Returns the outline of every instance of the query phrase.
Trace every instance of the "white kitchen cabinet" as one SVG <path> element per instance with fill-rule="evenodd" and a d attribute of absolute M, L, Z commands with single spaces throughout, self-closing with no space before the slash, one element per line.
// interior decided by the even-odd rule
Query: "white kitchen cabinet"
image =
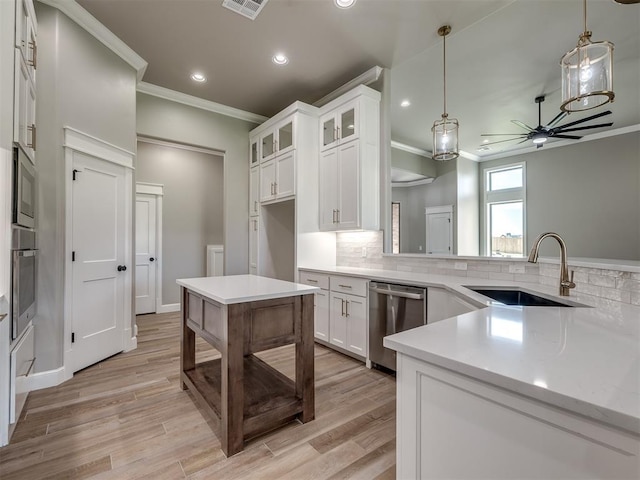
<path fill-rule="evenodd" d="M 32 162 L 34 162 L 36 146 L 36 127 L 35 123 L 36 105 L 36 92 L 34 83 L 30 79 L 27 64 L 17 48 L 15 51 L 15 78 L 14 83 L 15 87 L 14 96 L 14 142 L 18 143 Z"/>
<path fill-rule="evenodd" d="M 300 270 L 299 283 L 320 287 L 320 293 L 316 293 L 315 312 L 315 339 L 323 344 L 362 359 L 367 357 L 368 341 L 368 280 L 359 278 L 324 274 Z"/>
<path fill-rule="evenodd" d="M 264 131 L 260 136 L 260 162 L 271 160 L 277 156 L 288 152 L 295 149 L 295 118 L 291 116 L 280 121 L 270 128 Z"/>
<path fill-rule="evenodd" d="M 623 479 L 638 478 L 640 445 L 637 435 L 592 420 L 554 406 L 399 353 L 397 377 L 397 464 L 396 477 L 404 479 L 479 478 L 506 479 L 529 477 L 552 479 L 580 478 Z"/>
<path fill-rule="evenodd" d="M 250 173 L 250 187 L 249 210 L 250 217 L 259 215 L 260 209 L 259 203 L 260 201 L 260 170 L 258 166 L 251 168 Z"/>
<path fill-rule="evenodd" d="M 17 0 L 15 12 L 16 17 L 15 36 L 15 47 L 20 53 L 25 62 L 29 76 L 35 86 L 36 79 L 37 57 L 37 23 L 35 13 L 34 5 L 32 0 Z"/>
<path fill-rule="evenodd" d="M 259 140 L 260 139 L 256 136 L 250 138 L 250 154 L 249 158 L 250 162 L 250 169 L 258 166 L 260 162 Z"/>
<path fill-rule="evenodd" d="M 295 195 L 295 163 L 296 158 L 295 151 L 290 152 L 280 155 L 271 160 L 260 165 L 260 202 L 270 202 L 291 197 Z"/>
<path fill-rule="evenodd" d="M 320 134 L 321 140 L 321 151 L 334 147 L 342 143 L 358 138 L 359 132 L 359 100 L 355 99 L 328 112 L 322 115 L 320 119 L 320 124 L 321 130 Z"/>
<path fill-rule="evenodd" d="M 349 230 L 358 229 L 361 224 L 359 204 L 360 188 L 359 175 L 359 146 L 357 142 L 352 142 L 326 151 L 321 154 L 320 165 L 320 181 L 323 187 L 320 191 L 320 229 L 325 230 Z"/>
<path fill-rule="evenodd" d="M 19 417 L 27 397 L 28 389 L 25 384 L 27 377 L 33 372 L 33 368 L 35 361 L 35 337 L 34 326 L 30 325 L 16 342 L 11 351 L 10 358 L 10 400 L 9 423 L 12 424 L 16 422 Z"/>
<path fill-rule="evenodd" d="M 380 93 L 365 86 L 360 86 L 323 107 L 321 118 L 319 174 L 319 222 L 321 231 L 360 230 L 379 230 L 379 189 L 379 109 Z M 332 128 L 334 132 L 333 136 L 327 134 Z"/>
<path fill-rule="evenodd" d="M 249 273 L 251 274 L 258 275 L 259 244 L 260 217 L 251 217 L 249 221 Z"/>
<path fill-rule="evenodd" d="M 323 342 L 329 342 L 330 320 L 329 278 L 330 276 L 311 272 L 301 271 L 299 275 L 299 282 L 303 284 L 319 287 L 321 290 L 315 293 L 314 312 L 314 337 Z"/>
<path fill-rule="evenodd" d="M 328 232 L 320 233 L 318 222 L 318 130 L 319 108 L 297 101 L 249 132 L 250 198 L 249 216 L 260 216 L 258 242 L 257 274 L 289 281 L 298 281 L 298 266 L 322 266 L 330 259 L 335 257 L 335 235 Z M 251 266 L 250 273 L 256 273 L 256 267 Z M 259 168 L 257 176 L 252 168 Z M 257 193 L 253 188 L 257 183 Z"/>
<path fill-rule="evenodd" d="M 479 308 L 455 294 L 443 288 L 437 287 L 428 287 L 427 292 L 427 323 L 432 323 L 466 313 L 473 311 Z"/>

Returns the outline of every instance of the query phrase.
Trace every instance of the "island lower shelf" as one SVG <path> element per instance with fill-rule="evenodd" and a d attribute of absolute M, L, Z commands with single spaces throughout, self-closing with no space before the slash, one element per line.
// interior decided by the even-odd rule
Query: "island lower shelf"
<path fill-rule="evenodd" d="M 303 402 L 296 395 L 294 382 L 259 358 L 252 354 L 243 358 L 243 383 L 244 387 L 243 424 L 244 439 L 248 439 L 269 431 L 293 420 L 298 415 L 303 412 Z M 221 385 L 222 359 L 213 360 L 196 364 L 195 368 L 182 372 L 182 381 L 186 383 L 189 389 L 210 415 L 221 418 Z"/>

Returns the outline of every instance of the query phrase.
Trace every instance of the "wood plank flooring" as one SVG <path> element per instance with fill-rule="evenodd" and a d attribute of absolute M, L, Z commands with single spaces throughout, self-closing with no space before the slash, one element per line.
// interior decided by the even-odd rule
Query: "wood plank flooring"
<path fill-rule="evenodd" d="M 395 380 L 387 374 L 368 369 L 361 363 L 319 345 L 315 345 L 316 419 L 304 425 L 296 422 L 248 442 L 244 451 L 228 459 L 222 453 L 213 425 L 196 405 L 188 391 L 181 391 L 179 385 L 179 313 L 138 316 L 138 349 L 117 355 L 77 373 L 71 380 L 59 386 L 30 393 L 10 444 L 0 449 L 0 480 L 75 479 L 205 479 L 298 480 L 311 479 L 395 479 Z M 260 357 L 292 379 L 294 374 L 294 349 L 288 346 L 261 353 Z M 196 345 L 198 362 L 216 358 L 219 354 L 199 338 Z"/>

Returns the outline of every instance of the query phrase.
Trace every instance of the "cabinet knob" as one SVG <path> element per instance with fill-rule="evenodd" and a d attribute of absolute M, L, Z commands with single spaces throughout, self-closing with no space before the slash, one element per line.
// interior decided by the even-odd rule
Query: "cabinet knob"
<path fill-rule="evenodd" d="M 117 271 L 126 271 L 127 269 L 128 268 L 124 265 L 118 265 L 117 267 Z"/>

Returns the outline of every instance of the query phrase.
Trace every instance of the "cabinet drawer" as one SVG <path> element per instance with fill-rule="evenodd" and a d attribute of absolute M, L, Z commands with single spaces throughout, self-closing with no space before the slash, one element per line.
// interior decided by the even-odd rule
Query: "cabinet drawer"
<path fill-rule="evenodd" d="M 365 297 L 367 296 L 367 288 L 368 280 L 359 278 L 336 276 L 330 276 L 330 287 L 331 291 L 345 293 Z"/>
<path fill-rule="evenodd" d="M 329 276 L 325 274 L 321 274 L 309 272 L 301 271 L 299 277 L 299 282 L 303 284 L 314 286 L 327 290 L 329 289 Z"/>

